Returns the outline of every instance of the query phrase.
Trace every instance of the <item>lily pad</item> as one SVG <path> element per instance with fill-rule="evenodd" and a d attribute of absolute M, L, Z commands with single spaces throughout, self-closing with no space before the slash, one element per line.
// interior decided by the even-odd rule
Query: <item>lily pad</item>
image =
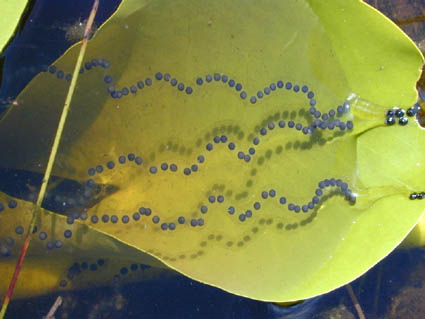
<path fill-rule="evenodd" d="M 91 188 L 112 186 L 117 190 L 88 207 L 88 219 L 81 221 L 92 229 L 156 258 L 169 267 L 197 280 L 243 296 L 266 301 L 289 301 L 303 299 L 330 291 L 360 276 L 395 248 L 415 225 L 425 210 L 423 202 L 409 199 L 409 194 L 423 188 L 425 150 L 416 146 L 425 141 L 425 134 L 412 116 L 406 125 L 386 126 L 385 112 L 394 105 L 407 109 L 416 101 L 415 85 L 424 58 L 410 39 L 381 14 L 357 0 L 311 1 L 250 1 L 138 1 L 127 0 L 89 43 L 54 171 L 55 175 L 84 182 Z M 1 166 L 43 172 L 72 70 L 79 48 L 77 44 L 44 73 L 38 75 L 21 94 L 0 125 L 0 144 L 9 151 L 0 159 Z"/>
<path fill-rule="evenodd" d="M 27 0 L 3 0 L 0 4 L 0 10 L 2 13 L 2 18 L 0 22 L 0 54 L 8 42 L 13 35 L 20 19 L 27 5 Z"/>

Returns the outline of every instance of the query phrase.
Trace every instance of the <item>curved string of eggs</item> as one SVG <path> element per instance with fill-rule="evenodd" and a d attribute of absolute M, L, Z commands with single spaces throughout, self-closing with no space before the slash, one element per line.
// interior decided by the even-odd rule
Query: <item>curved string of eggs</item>
<path fill-rule="evenodd" d="M 337 127 L 342 131 L 346 129 L 351 130 L 354 126 L 352 121 L 343 122 L 333 118 L 349 112 L 350 108 L 350 103 L 346 101 L 335 109 L 331 109 L 323 114 L 315 108 L 317 103 L 314 92 L 306 85 L 302 85 L 294 84 L 290 81 L 285 82 L 281 80 L 272 83 L 249 98 L 251 104 L 255 104 L 273 92 L 281 89 L 285 89 L 294 93 L 304 93 L 310 106 L 310 113 L 317 119 L 309 126 L 304 126 L 300 123 L 294 124 L 288 122 L 289 127 L 294 127 L 305 134 L 312 134 L 318 128 L 332 130 Z M 113 79 L 111 75 L 105 75 L 103 80 L 107 86 L 106 89 L 112 98 L 123 98 L 131 94 L 135 94 L 143 89 L 150 87 L 154 84 L 153 80 L 169 82 L 172 87 L 176 87 L 178 91 L 184 92 L 188 95 L 193 94 L 195 90 L 190 86 L 186 85 L 170 75 L 169 73 L 156 72 L 153 78 L 147 77 L 144 81 L 140 80 L 135 84 L 117 89 L 113 83 Z M 220 82 L 239 93 L 240 98 L 244 100 L 248 98 L 248 93 L 243 89 L 243 85 L 230 78 L 225 74 L 216 73 L 212 74 L 208 74 L 203 77 L 197 77 L 195 82 L 199 89 L 206 84 L 213 82 Z M 104 59 L 93 59 L 89 62 L 85 62 L 83 67 L 80 70 L 80 74 L 92 70 L 96 67 L 102 67 L 106 69 L 110 67 L 110 63 Z M 65 71 L 56 69 L 56 66 L 44 66 L 43 71 L 48 72 L 53 75 L 56 74 L 57 79 L 64 79 L 69 82 L 73 77 L 70 73 L 65 74 Z"/>

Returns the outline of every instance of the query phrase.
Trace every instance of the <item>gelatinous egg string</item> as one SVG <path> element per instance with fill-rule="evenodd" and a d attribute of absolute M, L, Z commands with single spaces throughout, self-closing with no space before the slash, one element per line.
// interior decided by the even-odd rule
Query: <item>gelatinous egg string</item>
<path fill-rule="evenodd" d="M 93 277 L 93 275 L 100 271 L 106 271 L 110 274 L 104 283 L 104 285 L 111 283 L 113 284 L 117 284 L 121 283 L 123 278 L 133 275 L 139 276 L 152 276 L 152 273 L 147 275 L 146 271 L 157 272 L 162 272 L 157 269 L 154 269 L 149 265 L 141 263 L 126 263 L 123 261 L 119 261 L 108 258 L 98 258 L 96 261 L 91 258 L 87 258 L 79 262 L 74 262 L 67 270 L 64 279 L 59 280 L 59 287 L 64 288 L 78 280 L 88 280 L 84 277 Z M 132 278 L 125 278 L 128 279 Z"/>
<path fill-rule="evenodd" d="M 310 106 L 309 112 L 316 119 L 309 127 L 304 126 L 300 123 L 289 122 L 288 127 L 293 128 L 306 134 L 311 134 L 317 128 L 334 130 L 333 129 L 338 127 L 343 132 L 346 128 L 349 130 L 353 129 L 353 122 L 350 120 L 343 122 L 333 117 L 339 117 L 343 114 L 349 112 L 350 106 L 347 101 L 340 105 L 335 109 L 331 109 L 323 114 L 315 108 L 316 104 L 315 95 L 313 91 L 306 85 L 302 85 L 294 84 L 289 81 L 285 82 L 279 80 L 272 83 L 249 98 L 250 104 L 255 104 L 262 99 L 279 89 L 285 89 L 288 91 L 304 93 Z M 110 94 L 112 98 L 123 98 L 131 93 L 135 94 L 145 88 L 151 87 L 154 83 L 153 79 L 148 76 L 144 81 L 140 80 L 135 84 L 119 89 L 112 83 L 113 79 L 111 75 L 105 75 L 103 79 L 107 86 L 107 90 Z M 248 93 L 243 89 L 243 85 L 225 74 L 215 73 L 205 75 L 205 77 L 196 77 L 196 84 L 200 89 L 207 84 L 213 82 L 221 82 L 239 93 L 240 98 L 243 100 L 247 99 Z M 188 95 L 192 94 L 195 90 L 191 86 L 187 86 L 167 73 L 156 72 L 153 78 L 158 81 L 162 81 L 169 82 L 172 87 L 176 87 L 178 91 L 184 92 Z M 106 59 L 93 59 L 89 62 L 85 62 L 79 74 L 92 70 L 97 67 L 101 67 L 105 69 L 109 68 L 110 64 Z M 59 79 L 64 79 L 69 82 L 72 78 L 72 75 L 62 70 L 58 70 L 55 66 L 45 66 L 44 71 L 56 76 Z M 266 127 L 261 132 L 264 136 L 266 133 Z M 271 123 L 268 125 L 272 126 L 275 124 Z M 284 125 L 284 123 L 279 123 L 279 125 Z M 273 130 L 273 127 L 268 128 Z"/>

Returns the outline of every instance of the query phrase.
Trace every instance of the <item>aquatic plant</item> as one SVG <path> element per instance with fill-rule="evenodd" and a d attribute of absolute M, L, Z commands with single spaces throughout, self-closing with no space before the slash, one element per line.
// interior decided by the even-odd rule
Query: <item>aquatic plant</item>
<path fill-rule="evenodd" d="M 0 52 L 2 52 L 4 48 L 14 33 L 16 28 L 23 13 L 27 4 L 27 0 L 18 0 L 16 1 L 3 1 L 0 4 L 0 12 L 2 12 L 2 18 L 0 22 Z"/>
<path fill-rule="evenodd" d="M 425 150 L 416 147 L 425 137 L 415 118 L 417 110 L 415 85 L 424 59 L 411 40 L 386 18 L 360 1 L 264 1 L 260 6 L 254 1 L 156 1 L 127 0 L 90 41 L 78 82 L 53 173 L 57 177 L 75 182 L 78 187 L 71 199 L 62 199 L 67 208 L 63 214 L 42 210 L 16 292 L 17 297 L 162 275 L 161 267 L 168 267 L 197 280 L 243 296 L 267 301 L 287 301 L 303 299 L 330 291 L 358 277 L 383 258 L 401 242 L 423 214 L 424 202 L 419 199 L 423 186 Z M 0 144 L 5 151 L 0 160 L 0 166 L 40 173 L 44 171 L 79 48 L 78 43 L 33 80 L 18 97 L 0 123 Z M 12 273 L 25 229 L 31 220 L 33 203 L 1 194 L 0 235 L 3 240 L 0 272 L 5 278 Z"/>

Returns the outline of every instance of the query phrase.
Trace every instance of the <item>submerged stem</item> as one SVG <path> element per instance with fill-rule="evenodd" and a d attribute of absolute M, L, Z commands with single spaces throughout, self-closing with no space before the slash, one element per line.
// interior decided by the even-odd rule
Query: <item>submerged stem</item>
<path fill-rule="evenodd" d="M 61 296 L 58 296 L 56 300 L 50 309 L 48 313 L 43 319 L 54 319 L 54 317 L 55 313 L 60 306 L 62 304 L 63 300 Z"/>
<path fill-rule="evenodd" d="M 350 284 L 348 284 L 345 286 L 353 303 L 358 315 L 359 319 L 366 319 L 366 318 L 361 307 L 357 298 Z"/>

